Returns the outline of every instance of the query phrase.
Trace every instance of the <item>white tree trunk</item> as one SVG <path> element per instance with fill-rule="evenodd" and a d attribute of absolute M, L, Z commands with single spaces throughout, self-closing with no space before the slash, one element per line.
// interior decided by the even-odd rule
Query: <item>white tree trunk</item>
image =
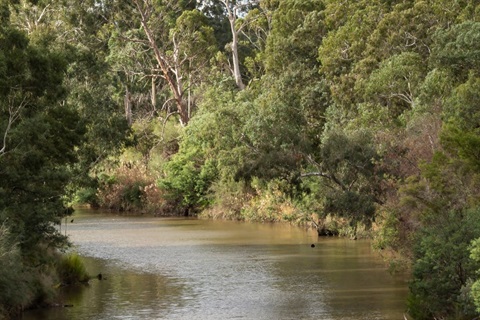
<path fill-rule="evenodd" d="M 245 87 L 241 76 L 240 69 L 238 50 L 238 35 L 239 31 L 237 30 L 235 25 L 236 23 L 236 14 L 237 8 L 232 4 L 230 0 L 221 0 L 225 7 L 227 11 L 229 21 L 232 35 L 232 42 L 231 46 L 232 52 L 233 74 L 237 87 L 242 91 Z"/>

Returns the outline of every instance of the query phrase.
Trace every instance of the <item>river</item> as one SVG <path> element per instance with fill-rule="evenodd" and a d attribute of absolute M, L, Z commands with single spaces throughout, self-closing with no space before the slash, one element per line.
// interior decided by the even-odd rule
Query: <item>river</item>
<path fill-rule="evenodd" d="M 72 307 L 30 311 L 23 315 L 22 320 L 41 319 L 224 319 L 321 319 L 344 320 L 403 319 L 407 289 L 406 277 L 389 275 L 381 258 L 374 253 L 369 241 L 334 238 L 318 238 L 315 232 L 281 224 L 260 224 L 180 218 L 163 218 L 116 215 L 85 210 L 75 212 L 74 221 L 62 226 L 75 245 L 75 249 L 85 260 L 89 273 L 93 275 L 102 274 L 102 280 L 93 279 L 88 286 L 63 289 L 63 303 Z"/>

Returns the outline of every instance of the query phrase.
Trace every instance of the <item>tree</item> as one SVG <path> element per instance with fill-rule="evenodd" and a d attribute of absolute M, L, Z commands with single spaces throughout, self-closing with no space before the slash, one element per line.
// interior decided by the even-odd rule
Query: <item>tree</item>
<path fill-rule="evenodd" d="M 267 40 L 267 44 L 265 56 L 265 63 L 267 72 L 277 75 L 287 69 L 290 64 L 295 64 L 304 65 L 304 69 L 315 68 L 317 71 L 319 67 L 318 56 L 318 49 L 326 35 L 327 29 L 325 28 L 323 12 L 324 6 L 323 1 L 287 1 L 279 2 L 278 8 L 273 11 L 272 22 L 272 30 Z"/>
<path fill-rule="evenodd" d="M 480 70 L 477 63 L 480 59 L 480 47 L 478 43 L 480 36 L 480 23 L 472 21 L 468 21 L 453 26 L 449 29 L 438 30 L 434 38 L 435 41 L 431 58 L 434 65 L 441 66 L 453 72 L 460 80 L 464 80 L 468 75 L 467 70 L 474 70 L 478 73 Z"/>
<path fill-rule="evenodd" d="M 133 3 L 137 13 L 140 26 L 137 31 L 144 34 L 145 38 L 140 37 L 138 32 L 128 32 L 120 36 L 128 42 L 137 42 L 151 51 L 156 65 L 152 65 L 149 76 L 152 80 L 152 99 L 155 99 L 155 80 L 160 77 L 166 81 L 174 103 L 182 125 L 186 125 L 191 117 L 189 93 L 193 84 L 192 78 L 187 78 L 193 70 L 199 67 L 198 60 L 204 59 L 200 64 L 205 64 L 205 56 L 211 56 L 211 51 L 214 47 L 213 29 L 209 28 L 205 25 L 206 21 L 202 22 L 203 16 L 200 12 L 195 10 L 188 14 L 182 14 L 184 9 L 173 1 L 167 2 L 160 5 L 147 0 L 134 0 Z M 135 55 L 142 51 L 140 49 Z M 186 51 L 187 49 L 196 51 Z M 170 16 L 172 13 L 175 17 Z"/>
<path fill-rule="evenodd" d="M 448 99 L 445 112 L 445 118 L 446 118 L 444 130 L 441 137 L 445 149 L 472 166 L 476 171 L 480 170 L 480 114 L 478 107 L 480 100 L 479 89 L 480 91 L 480 78 L 471 74 L 467 82 L 457 87 L 453 92 L 452 96 Z"/>
<path fill-rule="evenodd" d="M 365 94 L 365 100 L 371 102 L 376 102 L 382 107 L 387 107 L 392 118 L 400 115 L 406 110 L 411 110 L 415 107 L 424 77 L 426 73 L 426 67 L 421 56 L 415 53 L 406 52 L 391 57 L 383 61 L 379 68 L 371 73 L 366 85 Z"/>
<path fill-rule="evenodd" d="M 154 11 L 153 4 L 148 1 L 135 0 L 133 1 L 140 15 L 140 22 L 147 39 L 148 45 L 153 52 L 156 61 L 164 78 L 167 82 L 172 94 L 173 94 L 175 103 L 179 114 L 181 123 L 185 125 L 189 122 L 189 117 L 186 103 L 184 97 L 182 78 L 180 77 L 179 70 L 173 69 L 170 65 L 165 54 L 162 49 L 157 43 L 154 33 L 151 28 L 149 23 Z"/>
<path fill-rule="evenodd" d="M 9 228 L 10 232 L 16 237 L 23 257 L 29 261 L 28 265 L 45 266 L 45 262 L 48 257 L 45 253 L 46 248 L 58 249 L 66 244 L 66 240 L 55 227 L 67 213 L 65 200 L 66 186 L 71 178 L 69 167 L 76 159 L 75 150 L 80 144 L 84 129 L 74 108 L 65 103 L 66 91 L 63 81 L 67 66 L 66 58 L 62 53 L 50 48 L 49 37 L 45 38 L 40 35 L 28 37 L 25 33 L 8 24 L 0 28 L 0 55 L 2 59 L 0 77 L 0 131 L 6 133 L 0 159 L 0 178 L 2 182 L 0 189 L 0 222 Z"/>
<path fill-rule="evenodd" d="M 315 176 L 326 180 L 326 184 L 331 190 L 326 196 L 325 214 L 330 214 L 346 217 L 355 222 L 362 221 L 369 224 L 374 220 L 375 208 L 374 204 L 383 204 L 381 185 L 382 173 L 376 166 L 379 157 L 374 146 L 370 143 L 371 137 L 368 132 L 357 131 L 349 134 L 334 131 L 325 134 L 318 158 L 308 157 L 310 167 L 317 171 L 306 171 L 301 177 Z"/>
<path fill-rule="evenodd" d="M 240 62 L 238 46 L 239 44 L 239 35 L 247 25 L 250 22 L 246 19 L 242 19 L 238 20 L 239 15 L 247 11 L 247 9 L 251 9 L 253 6 L 258 5 L 259 1 L 255 0 L 240 1 L 230 0 L 219 0 L 224 5 L 227 15 L 230 26 L 230 29 L 232 37 L 232 41 L 231 46 L 232 54 L 233 74 L 237 87 L 242 91 L 245 87 L 242 78 L 240 67 Z M 240 20 L 240 24 L 236 23 Z"/>

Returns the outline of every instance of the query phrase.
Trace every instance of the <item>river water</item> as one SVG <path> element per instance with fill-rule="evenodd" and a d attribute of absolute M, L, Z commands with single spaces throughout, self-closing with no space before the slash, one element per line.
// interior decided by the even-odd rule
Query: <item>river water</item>
<path fill-rule="evenodd" d="M 406 277 L 389 275 L 381 258 L 372 251 L 370 242 L 335 238 L 318 238 L 315 232 L 280 224 L 259 224 L 179 218 L 165 218 L 120 216 L 92 211 L 76 211 L 73 223 L 69 222 L 65 230 L 75 245 L 75 250 L 84 258 L 90 275 L 102 274 L 103 280 L 92 279 L 89 285 L 66 289 L 62 292 L 63 302 L 71 307 L 26 312 L 22 319 L 207 319 L 324 319 L 341 320 L 403 319 L 407 289 Z"/>

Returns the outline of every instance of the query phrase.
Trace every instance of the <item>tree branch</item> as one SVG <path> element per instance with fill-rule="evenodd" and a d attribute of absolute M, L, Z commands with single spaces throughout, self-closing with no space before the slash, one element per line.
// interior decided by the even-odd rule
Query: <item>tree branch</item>
<path fill-rule="evenodd" d="M 0 150 L 0 156 L 1 156 L 6 153 L 7 142 L 7 138 L 10 131 L 13 123 L 19 118 L 21 110 L 25 107 L 27 98 L 28 97 L 24 96 L 23 99 L 17 107 L 13 107 L 13 97 L 10 98 L 8 109 L 9 109 L 9 117 L 5 131 L 3 135 L 2 147 Z"/>
<path fill-rule="evenodd" d="M 181 84 L 177 76 L 176 80 L 172 78 L 170 67 L 166 58 L 158 46 L 153 33 L 148 24 L 152 9 L 148 4 L 142 5 L 139 0 L 133 0 L 133 1 L 139 12 L 142 27 L 149 41 L 149 45 L 152 49 L 156 60 L 174 96 L 180 118 L 181 124 L 186 125 L 189 120 L 188 113 L 185 107 L 184 101 L 180 90 Z M 144 0 L 142 1 L 145 3 L 148 1 Z M 176 74 L 177 70 L 173 73 Z"/>

